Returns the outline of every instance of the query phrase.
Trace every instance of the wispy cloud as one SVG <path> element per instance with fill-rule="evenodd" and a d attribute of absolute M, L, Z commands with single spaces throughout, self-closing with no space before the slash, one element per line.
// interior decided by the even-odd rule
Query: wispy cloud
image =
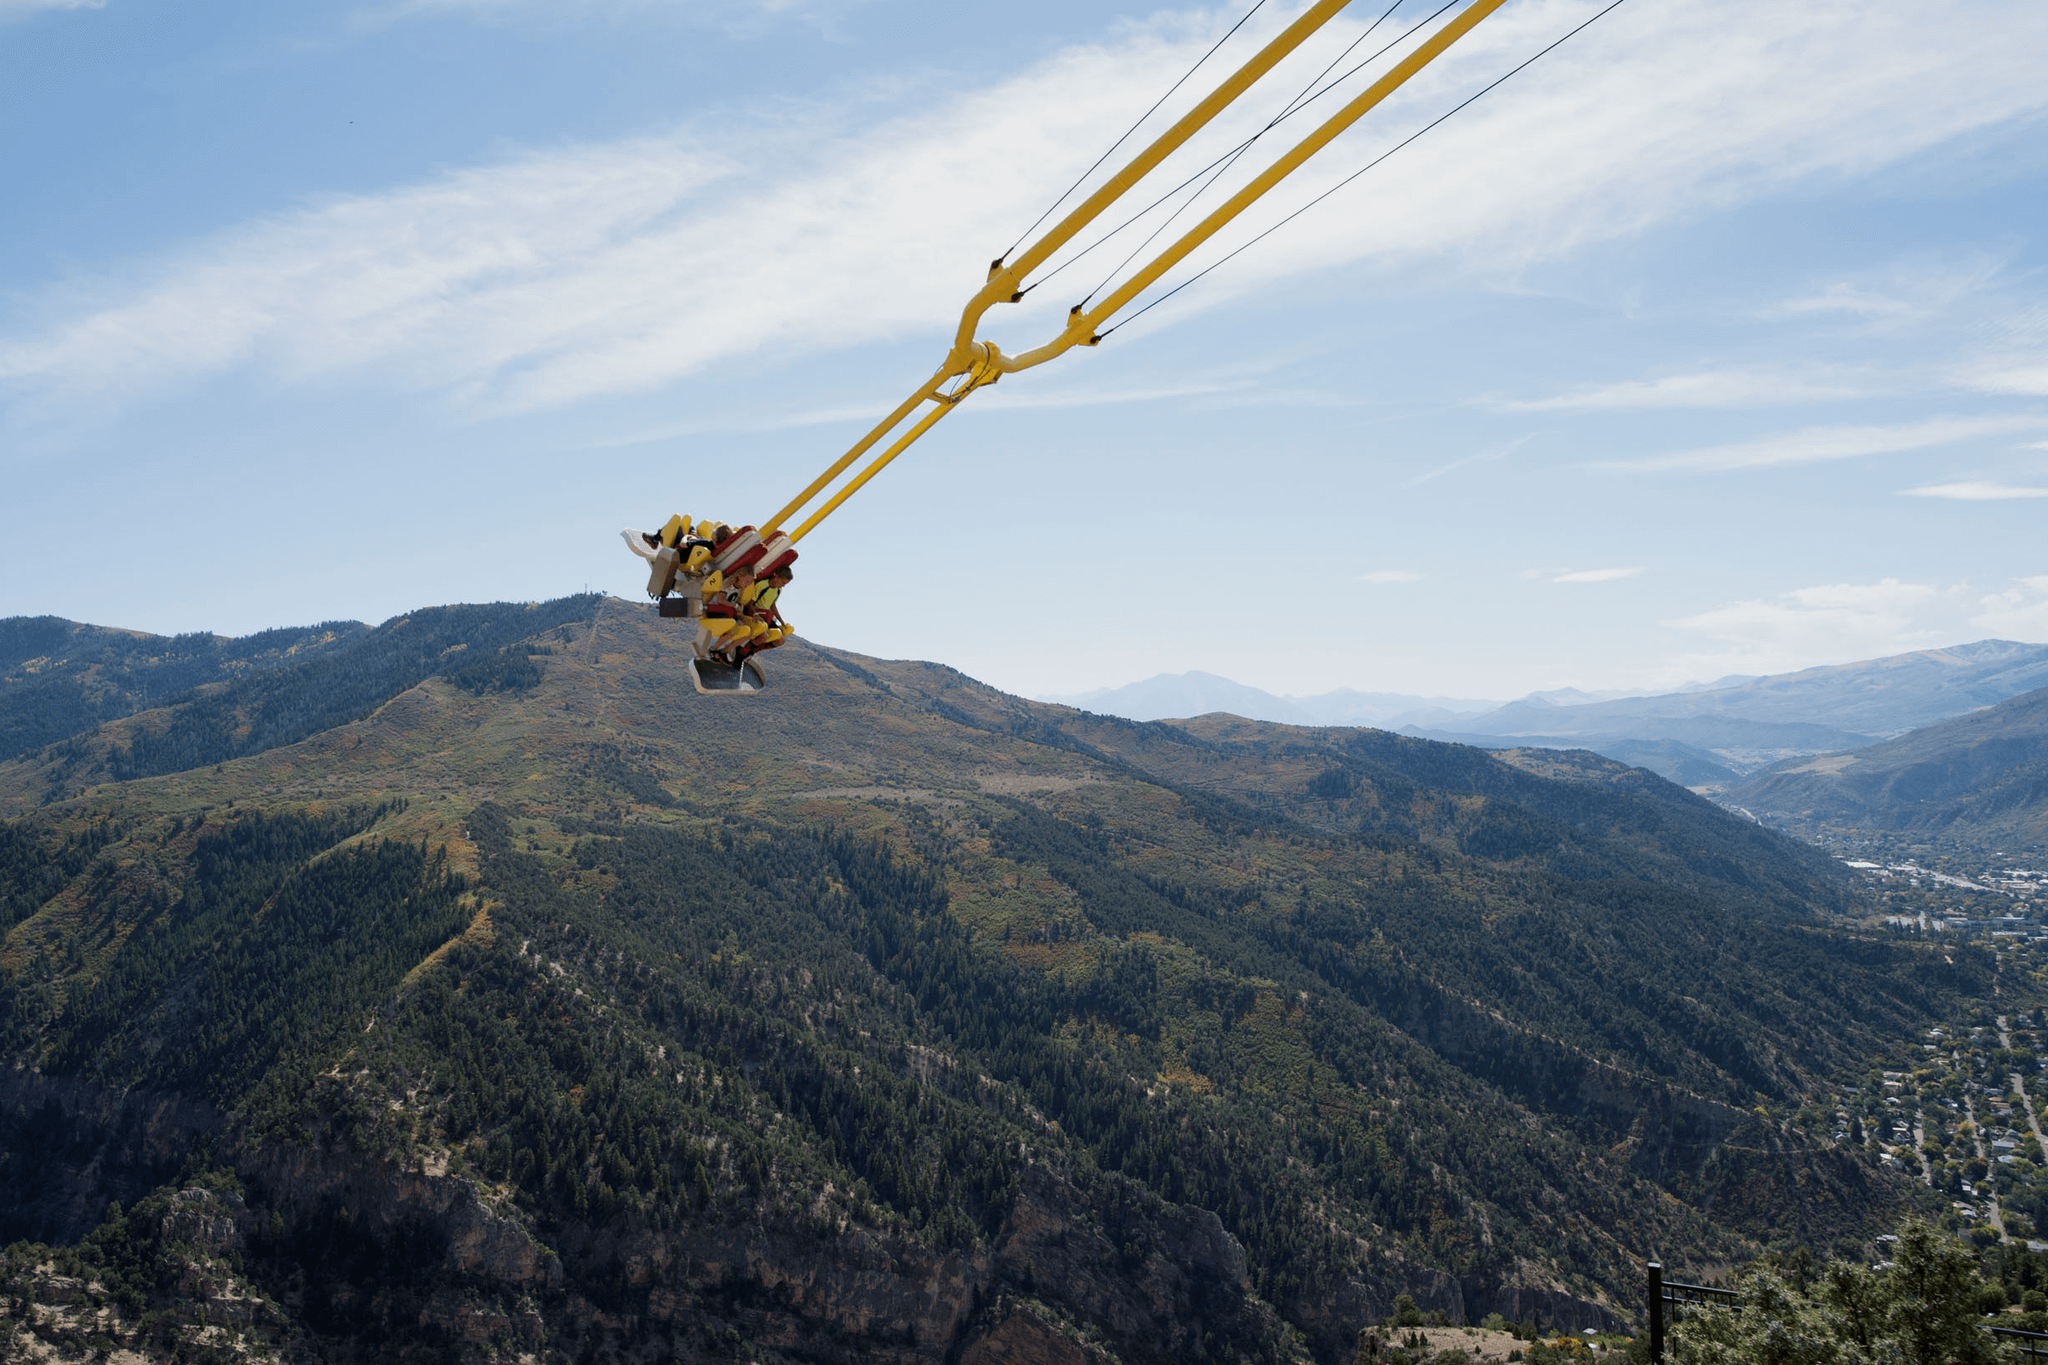
<path fill-rule="evenodd" d="M 1425 471 L 1407 480 L 1404 487 L 1415 487 L 1465 467 L 1476 465 L 1491 464 L 1508 458 L 1531 438 L 1525 435 L 1499 445 L 1454 459 Z"/>
<path fill-rule="evenodd" d="M 2015 587 L 1981 598 L 1981 612 L 1970 619 L 1973 625 L 1999 635 L 2031 640 L 2048 640 L 2048 574 L 2019 578 Z"/>
<path fill-rule="evenodd" d="M 1957 366 L 1954 379 L 1960 386 L 1985 392 L 2048 397 L 2048 304 L 2034 306 L 2002 321 L 1996 339 L 1975 356 Z"/>
<path fill-rule="evenodd" d="M 1726 369 L 1585 387 L 1546 399 L 1504 402 L 1500 406 L 1509 411 L 1536 412 L 1573 412 L 1746 407 L 1822 401 L 1860 396 L 1870 391 L 1870 384 L 1763 369 Z"/>
<path fill-rule="evenodd" d="M 1972 386 L 1988 392 L 2035 396 L 2048 396 L 2048 360 L 2032 363 L 1987 367 L 1973 376 Z"/>
<path fill-rule="evenodd" d="M 1991 285 L 2007 268 L 2018 251 L 2016 247 L 2005 252 L 1973 251 L 1956 255 L 1915 254 L 1894 261 L 1877 270 L 1850 279 L 1836 280 L 1762 310 L 1765 318 L 1836 314 L 1858 318 L 1882 331 L 1934 315 Z"/>
<path fill-rule="evenodd" d="M 760 30 L 777 19 L 793 18 L 816 25 L 857 4 L 861 0 L 393 0 L 389 3 L 368 4 L 347 15 L 347 26 L 359 32 L 373 32 L 411 21 L 440 18 L 453 18 L 493 24 L 528 23 L 556 26 L 599 20 L 672 19 L 743 33 Z"/>
<path fill-rule="evenodd" d="M 2048 488 L 2020 486 L 1986 481 L 1961 481 L 1950 483 L 1929 485 L 1902 490 L 1901 495 L 1962 501 L 1994 501 L 2048 497 Z"/>
<path fill-rule="evenodd" d="M 818 352 L 914 333 L 939 344 L 990 254 L 1099 152 L 1104 132 L 1139 112 L 1229 20 L 1207 12 L 1164 16 L 1051 56 L 1000 84 L 966 91 L 929 78 L 620 143 L 544 150 L 417 184 L 280 211 L 44 299 L 0 344 L 0 380 L 28 405 L 97 411 L 222 372 L 249 370 L 281 383 L 346 373 L 439 392 L 470 412 L 525 411 L 658 388 L 730 358 L 770 353 L 796 369 Z M 1815 175 L 1859 174 L 1967 132 L 2048 107 L 2036 57 L 2048 42 L 2048 9 L 2034 0 L 1944 0 L 1876 7 L 1854 0 L 1762 7 L 1734 27 L 1713 0 L 1670 0 L 1651 10 L 1624 9 L 1431 135 L 1429 156 L 1401 156 L 1144 321 L 1156 327 L 1273 280 L 1350 261 L 1392 266 L 1426 256 L 1493 272 L 1776 191 Z M 1506 9 L 1210 250 L 1228 250 L 1593 11 L 1595 0 L 1535 0 Z M 1049 289 L 993 319 L 999 340 L 1029 343 L 1052 331 L 1070 298 Z M 1347 19 L 1330 36 L 1339 45 L 1357 31 Z"/>
<path fill-rule="evenodd" d="M 37 12 L 53 10 L 103 9 L 107 0 L 0 0 L 0 22 Z"/>
<path fill-rule="evenodd" d="M 712 432 L 765 432 L 850 423 L 871 423 L 887 413 L 887 405 L 870 402 L 788 410 L 744 410 L 712 415 L 688 421 L 633 428 L 620 435 L 590 442 L 590 448 L 617 448 Z M 1043 394 L 977 394 L 967 412 L 1017 408 L 1051 409 L 1089 407 L 1230 395 L 1249 387 L 1249 381 L 1221 381 L 1120 389 L 1060 387 Z"/>
<path fill-rule="evenodd" d="M 1911 304 L 1891 296 L 1839 282 L 1830 285 L 1819 292 L 1784 301 L 1765 310 L 1764 317 L 1777 317 L 1816 313 L 1846 313 L 1864 316 L 1892 317 L 1914 311 Z"/>
<path fill-rule="evenodd" d="M 1558 574 L 1549 580 L 1554 583 L 1564 584 L 1609 582 L 1636 577 L 1645 571 L 1641 566 L 1629 567 L 1614 567 L 1574 571 Z"/>
<path fill-rule="evenodd" d="M 1941 589 L 1888 577 L 1876 583 L 1819 585 L 1762 598 L 1742 600 L 1663 624 L 1716 641 L 1716 649 L 1672 660 L 1668 666 L 1675 676 L 1701 677 L 1735 673 L 1768 673 L 1807 667 L 1820 662 L 1874 657 L 1925 646 L 1956 626 L 1955 616 L 1940 619 Z"/>
<path fill-rule="evenodd" d="M 1624 471 L 1713 472 L 1833 461 L 1941 446 L 1973 438 L 2048 427 L 2048 414 L 2008 414 L 1976 417 L 1942 417 L 1895 425 L 1850 425 L 1809 427 L 1752 441 L 1661 455 L 1595 463 L 1594 467 Z"/>
<path fill-rule="evenodd" d="M 1425 576 L 1418 572 L 1403 570 L 1379 570 L 1360 575 L 1359 581 L 1376 584 L 1404 583 L 1421 581 Z"/>

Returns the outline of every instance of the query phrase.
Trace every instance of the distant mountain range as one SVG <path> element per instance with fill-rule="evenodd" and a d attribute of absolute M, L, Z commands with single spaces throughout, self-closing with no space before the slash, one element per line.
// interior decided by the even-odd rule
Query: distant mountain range
<path fill-rule="evenodd" d="M 1427 738 L 1493 748 L 1585 748 L 1698 788 L 1725 789 L 1746 773 L 1791 757 L 1855 749 L 2048 685 L 2048 645 L 1986 639 L 1975 643 L 1761 677 L 1731 677 L 1658 695 L 1591 695 L 1570 689 L 1535 694 L 1501 705 L 1450 698 L 1342 691 L 1311 697 L 1281 697 L 1207 674 L 1167 675 L 1081 697 L 1044 699 L 1138 720 L 1226 711 L 1252 719 L 1311 725 L 1369 725 Z"/>
<path fill-rule="evenodd" d="M 1079 694 L 1039 697 L 1039 701 L 1141 721 L 1192 717 L 1219 712 L 1276 723 L 1315 726 L 1369 726 L 1394 730 L 1404 725 L 1453 724 L 1468 717 L 1488 713 L 1504 704 L 1498 701 L 1343 689 L 1311 696 L 1281 696 L 1207 672 L 1193 671 L 1179 674 L 1163 674 L 1131 684 Z"/>
<path fill-rule="evenodd" d="M 1732 686 L 1563 707 L 1529 697 L 1472 720 L 1471 730 L 1504 735 L 1654 734 L 1700 744 L 1725 733 L 1724 745 L 1747 746 L 1758 740 L 1784 739 L 1789 747 L 1826 744 L 1840 734 L 1881 740 L 2048 685 L 2048 645 L 1986 639 L 1976 643 L 1745 680 Z M 1692 726 L 1696 738 L 1680 731 Z"/>
<path fill-rule="evenodd" d="M 1909 830 L 2048 838 L 2048 687 L 1851 752 L 1787 760 L 1755 774 L 1728 791 L 1726 799 L 1765 819 L 1797 825 L 1842 824 L 1868 829 Z"/>

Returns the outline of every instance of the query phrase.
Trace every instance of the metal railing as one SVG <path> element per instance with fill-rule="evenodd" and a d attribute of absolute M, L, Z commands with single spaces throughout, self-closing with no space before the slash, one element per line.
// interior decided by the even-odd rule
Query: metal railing
<path fill-rule="evenodd" d="M 2017 1329 L 1991 1326 L 1987 1328 L 1995 1337 L 2006 1338 L 2015 1348 L 2024 1365 L 2039 1365 L 2048 1359 L 2048 1334 Z"/>
<path fill-rule="evenodd" d="M 1646 1262 L 1647 1291 L 1646 1297 L 1649 1314 L 1649 1354 L 1652 1365 L 1663 1365 L 1666 1327 L 1685 1309 L 1709 1306 L 1736 1307 L 1736 1294 L 1731 1290 L 1664 1279 L 1661 1262 Z M 2023 1365 L 2048 1365 L 2048 1334 L 1985 1324 L 1983 1328 L 1994 1336 L 2006 1339 L 2015 1349 Z"/>
<path fill-rule="evenodd" d="M 1731 1291 L 1714 1287 L 1665 1280 L 1660 1262 L 1647 1262 L 1647 1301 L 1649 1312 L 1649 1354 L 1653 1365 L 1660 1365 L 1664 1358 L 1664 1340 L 1667 1321 L 1673 1321 L 1681 1309 L 1712 1305 L 1735 1306 L 1737 1296 Z"/>

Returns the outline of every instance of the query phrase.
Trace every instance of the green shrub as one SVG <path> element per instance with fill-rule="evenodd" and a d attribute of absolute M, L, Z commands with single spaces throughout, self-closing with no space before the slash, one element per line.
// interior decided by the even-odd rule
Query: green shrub
<path fill-rule="evenodd" d="M 1988 1365 L 2001 1357 L 1993 1337 L 1979 1328 L 1977 1267 L 1969 1253 L 1934 1227 L 1915 1220 L 1901 1229 L 1890 1267 L 1877 1271 L 1837 1260 L 1804 1292 L 1768 1270 L 1757 1270 L 1736 1278 L 1737 1306 L 1691 1310 L 1672 1327 L 1668 1346 L 1675 1365 L 1862 1365 L 1866 1362 L 1895 1361 L 1902 1365 Z"/>

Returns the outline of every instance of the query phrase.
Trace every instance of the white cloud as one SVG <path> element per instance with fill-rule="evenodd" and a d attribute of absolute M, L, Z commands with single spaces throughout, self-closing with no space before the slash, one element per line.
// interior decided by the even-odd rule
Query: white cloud
<path fill-rule="evenodd" d="M 2048 305 L 2037 305 L 2002 321 L 1997 339 L 1981 353 L 1957 367 L 1956 381 L 1963 387 L 1985 392 L 2048 397 Z"/>
<path fill-rule="evenodd" d="M 693 124 L 658 137 L 545 151 L 377 194 L 342 197 L 260 218 L 42 302 L 39 319 L 0 339 L 0 381 L 36 404 L 102 411 L 150 390 L 250 367 L 283 382 L 354 372 L 444 393 L 471 411 L 526 410 L 657 388 L 732 356 L 772 354 L 798 379 L 809 354 L 914 333 L 940 344 L 987 259 L 1208 43 L 1229 15 L 1165 15 L 1054 55 L 994 87 L 963 92 L 926 78 L 820 105 L 760 110 L 749 124 Z M 1275 279 L 1351 261 L 1391 265 L 1431 256 L 1498 272 L 1821 177 L 1861 174 L 1961 134 L 2048 107 L 2037 56 L 2048 43 L 2048 9 L 2034 0 L 1824 0 L 1752 9 L 1737 26 L 1713 0 L 1673 0 L 1616 14 L 1145 321 L 1155 326 Z M 1188 266 L 1235 246 L 1594 11 L 1594 0 L 1531 0 L 1504 10 Z M 991 333 L 1011 350 L 1050 335 L 1070 298 L 1064 280 L 995 318 Z M 1320 47 L 1271 78 L 1278 89 L 1327 57 Z M 1357 30 L 1346 18 L 1328 36 L 1339 45 Z"/>
<path fill-rule="evenodd" d="M 1969 376 L 1968 386 L 1985 392 L 2031 396 L 2048 396 L 2048 359 L 1984 365 Z"/>
<path fill-rule="evenodd" d="M 1551 578 L 1551 582 L 1560 584 L 1609 582 L 1636 577 L 1644 571 L 1642 567 L 1615 567 L 1565 572 Z"/>
<path fill-rule="evenodd" d="M 1837 312 L 1866 316 L 1892 317 L 1913 311 L 1912 305 L 1894 297 L 1838 282 L 1817 293 L 1785 301 L 1767 310 L 1764 316 L 1777 316 Z"/>
<path fill-rule="evenodd" d="M 1954 625 L 1939 612 L 1943 593 L 1933 586 L 1887 578 L 1877 583 L 1821 585 L 1756 599 L 1748 599 L 1663 623 L 1678 630 L 1710 637 L 1719 647 L 1669 661 L 1665 671 L 1675 678 L 1789 671 L 1822 663 L 1877 657 L 1923 647 Z"/>
<path fill-rule="evenodd" d="M 1981 598 L 1981 612 L 1970 619 L 1972 624 L 1997 635 L 2032 640 L 2048 640 L 2048 574 L 2017 579 L 2017 587 Z"/>
<path fill-rule="evenodd" d="M 1836 280 L 1812 292 L 1782 302 L 1762 311 L 1763 318 L 1809 315 L 1842 314 L 1860 318 L 1877 330 L 1889 330 L 1933 316 L 1964 298 L 1982 291 L 2003 273 L 2018 251 L 2000 253 L 1979 251 L 1960 255 L 1915 254 L 1892 262 L 1880 269 L 1851 280 Z"/>
<path fill-rule="evenodd" d="M 1542 400 L 1503 402 L 1505 410 L 1573 412 L 1744 407 L 1822 401 L 1860 396 L 1871 391 L 1868 385 L 1760 369 L 1728 369 L 1585 387 Z"/>
<path fill-rule="evenodd" d="M 0 0 L 0 21 L 22 17 L 32 13 L 50 10 L 102 9 L 107 0 Z"/>
<path fill-rule="evenodd" d="M 448 17 L 487 23 L 533 23 L 556 25 L 594 20 L 645 17 L 674 18 L 734 30 L 758 30 L 768 21 L 792 16 L 817 21 L 828 11 L 846 8 L 860 0 L 396 0 L 392 3 L 358 9 L 348 16 L 348 26 L 359 32 L 374 32 L 408 21 Z"/>
<path fill-rule="evenodd" d="M 1382 570 L 1367 573 L 1360 576 L 1362 582 L 1377 584 L 1403 583 L 1421 581 L 1425 576 L 1418 572 L 1402 570 Z"/>
<path fill-rule="evenodd" d="M 1930 485 L 1903 490 L 1901 495 L 1964 501 L 1992 501 L 2048 497 L 2048 488 L 2018 486 L 1985 481 L 1963 481 L 1951 483 Z"/>
<path fill-rule="evenodd" d="M 1505 459 L 1512 455 L 1532 438 L 1525 435 L 1493 447 L 1451 460 L 1417 474 L 1405 482 L 1404 487 L 1415 487 L 1465 467 L 1494 463 Z"/>
<path fill-rule="evenodd" d="M 1598 463 L 1596 467 L 1630 471 L 1723 471 L 1821 462 L 1922 449 L 1979 437 L 2048 426 L 2048 414 L 2013 414 L 1981 417 L 1942 417 L 1896 425 L 1852 425 L 1809 427 L 1752 441 L 1663 455 Z"/>

